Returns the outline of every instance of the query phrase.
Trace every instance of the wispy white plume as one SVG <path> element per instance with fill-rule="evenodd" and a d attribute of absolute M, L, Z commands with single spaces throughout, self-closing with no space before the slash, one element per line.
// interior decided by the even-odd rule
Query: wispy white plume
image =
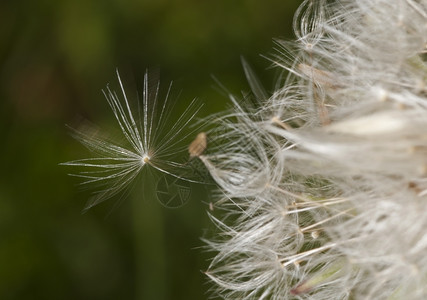
<path fill-rule="evenodd" d="M 215 205 L 224 211 L 221 217 L 211 216 L 220 233 L 207 241 L 209 248 L 217 253 L 206 273 L 215 284 L 214 291 L 225 299 L 427 299 L 427 51 L 427 0 L 348 0 L 326 1 L 305 0 L 294 18 L 296 42 L 278 42 L 280 52 L 271 60 L 290 74 L 268 100 L 263 99 L 265 94 L 245 61 L 244 69 L 256 98 L 262 100 L 259 108 L 247 108 L 233 99 L 235 112 L 223 117 L 209 137 L 222 145 L 199 156 L 225 194 Z"/>
<path fill-rule="evenodd" d="M 111 90 L 108 86 L 104 94 L 120 128 L 124 139 L 112 141 L 89 128 L 81 130 L 72 130 L 74 137 L 94 153 L 98 157 L 77 160 L 65 163 L 63 165 L 78 167 L 78 173 L 73 175 L 84 179 L 83 185 L 98 187 L 94 195 L 89 201 L 86 208 L 87 209 L 122 192 L 135 178 L 143 168 L 152 168 L 162 173 L 192 181 L 189 169 L 180 154 L 186 154 L 187 146 L 183 141 L 194 134 L 195 128 L 188 130 L 189 124 L 193 119 L 201 106 L 193 100 L 178 118 L 171 118 L 172 107 L 169 103 L 171 84 L 165 97 L 160 101 L 159 96 L 159 82 L 154 87 L 149 84 L 148 72 L 145 75 L 141 103 L 129 101 L 118 72 L 117 74 L 121 91 L 121 96 Z"/>

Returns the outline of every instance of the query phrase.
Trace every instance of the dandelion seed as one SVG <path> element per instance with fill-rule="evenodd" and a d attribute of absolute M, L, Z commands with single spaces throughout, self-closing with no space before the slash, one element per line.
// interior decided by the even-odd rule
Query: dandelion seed
<path fill-rule="evenodd" d="M 169 103 L 171 84 L 162 104 L 159 99 L 159 82 L 154 88 L 149 85 L 148 73 L 145 74 L 141 105 L 138 105 L 136 110 L 131 109 L 131 104 L 126 93 L 119 75 L 117 71 L 122 96 L 118 95 L 107 86 L 104 94 L 124 137 L 124 142 L 116 141 L 110 141 L 96 134 L 91 134 L 88 130 L 82 131 L 71 129 L 74 137 L 98 156 L 97 157 L 77 160 L 61 164 L 76 167 L 80 169 L 76 174 L 69 174 L 84 179 L 82 185 L 97 188 L 92 197 L 87 204 L 87 209 L 120 193 L 134 180 L 143 168 L 148 167 L 163 173 L 182 179 L 193 180 L 187 177 L 189 167 L 178 161 L 179 155 L 186 153 L 182 141 L 188 138 L 196 129 L 188 131 L 189 124 L 201 107 L 194 99 L 185 110 L 168 129 L 166 124 L 172 119 Z"/>
<path fill-rule="evenodd" d="M 190 155 L 190 157 L 197 157 L 203 154 L 207 146 L 207 137 L 205 132 L 202 132 L 197 135 L 197 136 L 189 146 L 188 150 Z"/>

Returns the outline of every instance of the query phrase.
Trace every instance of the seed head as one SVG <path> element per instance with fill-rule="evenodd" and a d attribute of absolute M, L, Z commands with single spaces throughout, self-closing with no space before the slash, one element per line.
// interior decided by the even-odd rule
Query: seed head
<path fill-rule="evenodd" d="M 217 125 L 223 129 L 218 136 L 210 133 L 212 144 L 221 146 L 200 157 L 222 190 L 223 197 L 216 202 L 216 216 L 210 216 L 220 232 L 207 242 L 215 254 L 207 274 L 215 284 L 214 290 L 224 299 L 400 299 L 427 300 L 427 133 L 427 67 L 425 46 L 427 39 L 427 0 L 304 0 L 294 19 L 296 42 L 278 42 L 282 49 L 272 61 L 289 73 L 267 101 L 250 75 L 249 82 L 255 98 L 261 99 L 258 108 L 246 110 L 233 98 L 235 111 L 226 115 Z"/>

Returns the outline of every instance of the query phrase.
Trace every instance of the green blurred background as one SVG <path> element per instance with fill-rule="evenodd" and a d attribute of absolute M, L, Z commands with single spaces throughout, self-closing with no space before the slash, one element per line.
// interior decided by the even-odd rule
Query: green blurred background
<path fill-rule="evenodd" d="M 301 0 L 234 0 L 197 1 L 193 0 L 106 0 L 102 1 L 70 0 L 4 1 L 0 3 L 0 108 L 2 145 L 0 149 L 3 173 L 0 182 L 0 299 L 207 299 L 210 285 L 201 271 L 207 268 L 210 255 L 199 248 L 204 244 L 200 239 L 211 226 L 206 213 L 209 198 L 203 193 L 197 194 L 183 208 L 166 209 L 153 199 L 142 199 L 137 208 L 134 201 L 113 199 L 80 214 L 91 192 L 78 190 L 76 178 L 67 176 L 69 170 L 57 163 L 90 156 L 88 151 L 69 136 L 65 124 L 75 125 L 81 118 L 97 124 L 104 122 L 114 124 L 114 119 L 101 92 L 107 83 L 117 84 L 115 69 L 119 69 L 127 86 L 140 89 L 145 68 L 159 70 L 164 89 L 172 79 L 176 90 L 182 90 L 180 98 L 186 103 L 197 96 L 204 104 L 203 116 L 227 107 L 228 100 L 215 89 L 212 74 L 235 94 L 248 89 L 239 58 L 244 56 L 257 71 L 269 90 L 273 87 L 274 71 L 265 70 L 271 64 L 259 55 L 272 53 L 274 37 L 291 38 L 292 17 Z"/>

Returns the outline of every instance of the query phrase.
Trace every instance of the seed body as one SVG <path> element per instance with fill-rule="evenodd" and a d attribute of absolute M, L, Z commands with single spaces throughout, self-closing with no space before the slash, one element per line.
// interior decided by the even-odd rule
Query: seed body
<path fill-rule="evenodd" d="M 190 155 L 190 157 L 198 157 L 203 154 L 207 146 L 207 136 L 205 132 L 200 132 L 197 136 L 189 146 L 188 150 Z"/>

